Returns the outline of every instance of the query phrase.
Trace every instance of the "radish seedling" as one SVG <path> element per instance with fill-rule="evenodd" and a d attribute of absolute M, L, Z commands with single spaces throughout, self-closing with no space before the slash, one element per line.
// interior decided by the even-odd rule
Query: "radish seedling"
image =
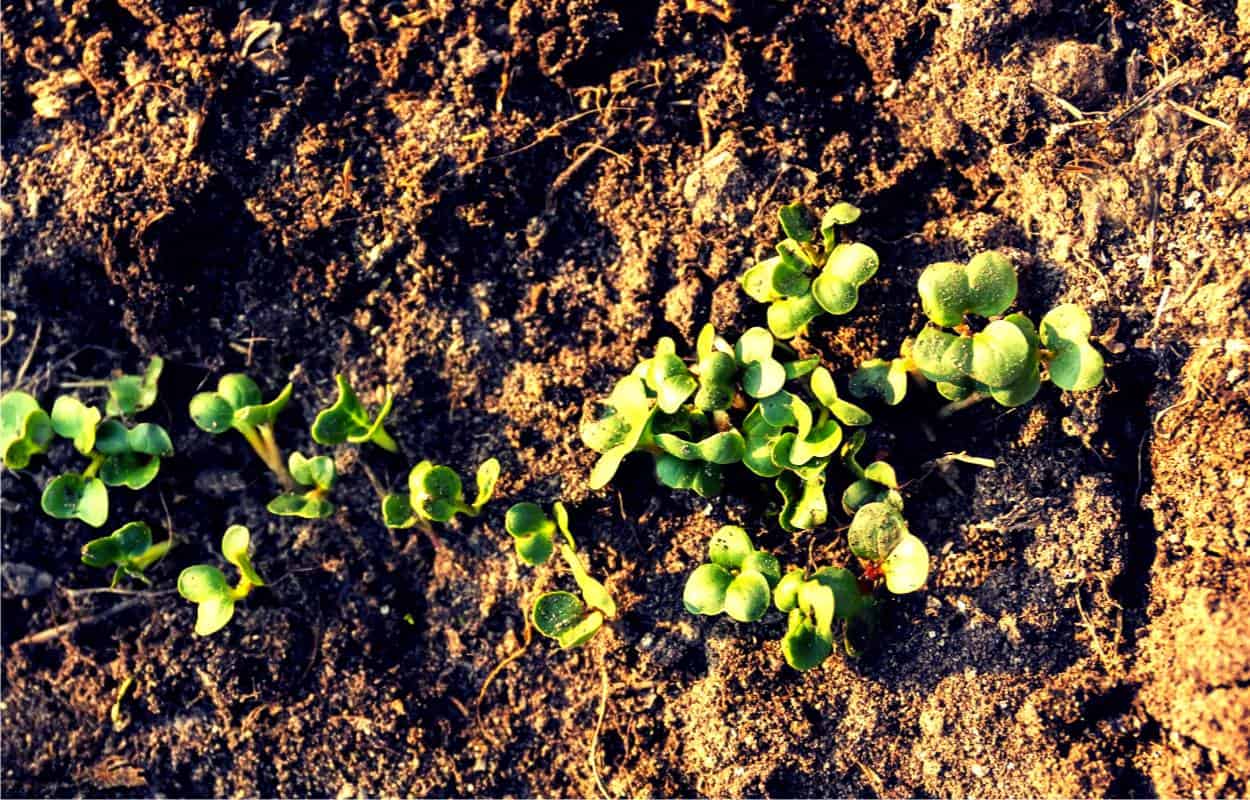
<path fill-rule="evenodd" d="M 213 435 L 218 435 L 232 429 L 237 430 L 284 486 L 291 486 L 291 478 L 283 462 L 281 451 L 274 438 L 273 423 L 291 398 L 292 386 L 289 382 L 274 400 L 264 404 L 259 387 L 249 376 L 239 373 L 233 373 L 221 377 L 216 391 L 199 393 L 191 399 L 190 414 L 197 427 Z"/>
<path fill-rule="evenodd" d="M 922 541 L 910 533 L 906 522 L 898 508 L 887 502 L 872 502 L 861 506 L 855 514 L 848 532 L 848 542 L 851 552 L 858 557 L 864 568 L 864 578 L 872 582 L 884 576 L 887 590 L 895 594 L 904 594 L 916 591 L 923 586 L 928 577 L 929 561 L 927 549 Z"/>
<path fill-rule="evenodd" d="M 28 466 L 31 458 L 46 451 L 53 438 L 53 430 L 50 418 L 33 396 L 25 392 L 13 391 L 0 396 L 0 452 L 4 465 L 10 469 L 23 469 Z"/>
<path fill-rule="evenodd" d="M 756 549 L 745 530 L 737 526 L 723 526 L 709 540 L 708 553 L 709 562 L 698 567 L 688 578 L 683 594 L 684 607 L 691 613 L 713 616 L 723 613 L 740 622 L 752 622 L 761 618 L 767 611 L 771 591 L 781 578 L 778 560 L 770 554 Z"/>
<path fill-rule="evenodd" d="M 399 452 L 398 445 L 382 425 L 392 409 L 393 397 L 388 387 L 382 406 L 372 421 L 347 380 L 341 375 L 336 375 L 339 397 L 333 405 L 321 411 L 315 419 L 311 430 L 312 438 L 322 445 L 333 445 L 349 442 L 357 444 L 371 442 L 392 453 Z"/>
<path fill-rule="evenodd" d="M 569 649 L 585 644 L 600 630 L 605 620 L 614 619 L 617 613 L 616 603 L 603 584 L 589 575 L 576 550 L 574 539 L 569 531 L 567 515 L 563 513 L 563 507 L 558 504 L 556 524 L 564 539 L 560 546 L 561 557 L 572 573 L 580 595 L 565 591 L 546 592 L 535 599 L 531 612 L 531 618 L 535 627 L 541 634 L 558 642 L 562 649 Z"/>
<path fill-rule="evenodd" d="M 530 502 L 517 503 L 508 510 L 505 519 L 505 529 L 513 537 L 518 557 L 529 566 L 538 566 L 546 562 L 552 554 L 554 546 L 554 536 L 557 531 L 569 537 L 568 514 L 563 504 L 557 500 L 553 505 L 554 520 L 548 517 L 537 504 Z"/>
<path fill-rule="evenodd" d="M 108 396 L 105 409 L 108 416 L 132 417 L 138 413 L 151 407 L 157 399 L 158 384 L 164 363 L 161 357 L 153 355 L 143 375 L 122 375 L 107 382 Z"/>
<path fill-rule="evenodd" d="M 408 480 L 409 493 L 387 494 L 382 501 L 382 512 L 385 525 L 391 528 L 406 528 L 421 524 L 427 526 L 432 522 L 446 523 L 458 513 L 476 517 L 484 505 L 491 499 L 500 471 L 499 461 L 491 457 L 479 466 L 476 476 L 477 493 L 473 503 L 465 504 L 461 479 L 452 469 L 426 461 L 419 462 L 411 471 Z"/>
<path fill-rule="evenodd" d="M 221 570 L 217 566 L 200 564 L 184 569 L 179 576 L 177 586 L 179 595 L 197 605 L 196 635 L 208 636 L 223 628 L 233 617 L 236 603 L 247 597 L 253 587 L 266 585 L 253 566 L 250 557 L 250 533 L 245 526 L 231 525 L 222 538 L 221 551 L 226 561 L 234 565 L 240 573 L 239 581 L 232 588 Z"/>
<path fill-rule="evenodd" d="M 841 630 L 844 646 L 849 655 L 857 655 L 860 648 L 856 640 L 872 633 L 876 623 L 877 606 L 870 593 L 865 593 L 855 576 L 844 568 L 825 567 L 817 571 L 809 578 L 798 568 L 791 569 L 779 582 L 774 593 L 774 602 L 778 610 L 788 614 L 787 632 L 782 640 L 782 652 L 788 664 L 799 671 L 805 671 L 822 663 L 832 652 L 836 635 L 834 627 L 836 621 L 842 621 Z"/>
<path fill-rule="evenodd" d="M 287 492 L 271 500 L 267 506 L 268 512 L 281 516 L 291 516 L 309 519 L 323 519 L 333 514 L 335 506 L 326 498 L 336 482 L 336 468 L 333 460 L 325 455 L 308 458 L 297 452 L 292 452 L 288 462 L 289 472 L 294 482 L 301 487 L 311 487 L 300 491 Z"/>
<path fill-rule="evenodd" d="M 110 535 L 92 540 L 85 544 L 82 549 L 81 559 L 84 564 L 95 568 L 116 567 L 110 585 L 115 588 L 123 575 L 151 585 L 144 571 L 167 554 L 172 544 L 172 537 L 154 545 L 150 528 L 143 522 L 130 522 L 117 529 Z"/>

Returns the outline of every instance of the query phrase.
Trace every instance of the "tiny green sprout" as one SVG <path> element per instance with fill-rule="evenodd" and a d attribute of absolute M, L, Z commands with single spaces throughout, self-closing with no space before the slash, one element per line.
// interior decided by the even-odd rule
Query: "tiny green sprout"
<path fill-rule="evenodd" d="M 0 456 L 5 466 L 11 469 L 23 469 L 27 467 L 32 457 L 45 452 L 53 437 L 54 430 L 49 416 L 32 395 L 19 391 L 11 391 L 0 397 Z"/>
<path fill-rule="evenodd" d="M 209 636 L 224 627 L 233 618 L 236 602 L 247 597 L 253 587 L 265 585 L 250 560 L 250 533 L 245 526 L 233 525 L 226 530 L 222 540 L 221 551 L 226 561 L 234 565 L 240 573 L 240 580 L 232 588 L 222 571 L 215 566 L 202 564 L 189 567 L 180 572 L 177 584 L 178 594 L 197 605 L 196 635 Z"/>
<path fill-rule="evenodd" d="M 122 526 L 109 535 L 89 541 L 82 548 L 81 559 L 84 564 L 96 568 L 116 567 L 110 585 L 115 587 L 124 575 L 148 585 L 152 582 L 145 575 L 146 569 L 164 557 L 172 546 L 172 537 L 154 545 L 149 526 L 141 522 L 131 522 Z"/>
<path fill-rule="evenodd" d="M 61 395 L 55 400 L 51 414 L 52 428 L 58 436 L 72 440 L 74 446 L 82 455 L 89 456 L 95 448 L 97 429 L 102 417 L 98 409 L 86 405 L 72 395 Z"/>
<path fill-rule="evenodd" d="M 817 571 L 808 579 L 800 568 L 792 568 L 780 581 L 774 593 L 774 602 L 778 610 L 789 615 L 787 632 L 782 641 L 783 655 L 790 666 L 800 671 L 805 671 L 819 665 L 832 653 L 835 638 L 834 621 L 841 620 L 844 646 L 849 655 L 857 655 L 860 649 L 856 641 L 875 627 L 876 604 L 871 595 L 863 590 L 854 575 L 844 568 L 825 567 Z"/>
<path fill-rule="evenodd" d="M 297 452 L 293 452 L 288 459 L 289 472 L 295 483 L 302 487 L 312 487 L 304 491 L 287 492 L 271 500 L 267 506 L 268 512 L 281 516 L 290 516 L 308 519 L 325 519 L 333 514 L 334 506 L 327 498 L 335 483 L 337 476 L 334 461 L 329 457 L 324 455 L 307 458 Z"/>
<path fill-rule="evenodd" d="M 453 469 L 424 460 L 410 470 L 407 494 L 389 494 L 382 499 L 383 522 L 390 528 L 404 528 L 420 525 L 427 527 L 433 522 L 446 523 L 459 514 L 477 516 L 493 495 L 500 472 L 500 465 L 497 459 L 491 458 L 480 464 L 476 474 L 476 497 L 472 503 L 465 503 L 461 479 Z"/>
<path fill-rule="evenodd" d="M 966 265 L 946 262 L 931 265 L 923 271 L 918 283 L 924 313 L 935 323 L 941 326 L 951 328 L 961 325 L 966 315 L 972 314 L 987 318 L 1002 314 L 1015 300 L 1018 288 L 1015 269 L 1009 258 L 995 250 L 975 255 Z"/>
<path fill-rule="evenodd" d="M 349 442 L 356 444 L 371 442 L 392 453 L 399 452 L 398 445 L 382 425 L 392 409 L 393 397 L 388 386 L 382 406 L 372 421 L 348 381 L 340 374 L 336 378 L 339 395 L 338 400 L 331 406 L 321 411 L 314 420 L 311 431 L 312 438 L 319 444 L 334 445 Z"/>
<path fill-rule="evenodd" d="M 874 502 L 861 506 L 855 514 L 848 532 L 848 542 L 851 552 L 859 558 L 865 567 L 865 578 L 871 580 L 884 575 L 887 589 L 894 594 L 905 594 L 918 590 L 928 580 L 929 556 L 924 543 L 910 532 L 906 522 L 899 510 L 892 503 Z"/>
<path fill-rule="evenodd" d="M 1100 384 L 1104 375 L 1104 363 L 1102 357 L 1088 341 L 1092 328 L 1088 314 L 1078 306 L 1064 303 L 1043 316 L 1040 327 L 1040 342 L 1045 351 L 1044 355 L 1051 381 L 1061 388 L 1071 391 L 1085 391 Z"/>
<path fill-rule="evenodd" d="M 847 244 L 837 242 L 837 226 L 853 223 L 860 217 L 859 209 L 847 203 L 838 203 L 828 210 L 819 223 L 819 242 L 817 238 L 817 222 L 811 210 L 799 201 L 782 207 L 777 214 L 785 238 L 776 245 L 776 255 L 760 261 L 745 272 L 740 281 L 747 294 L 757 301 L 769 304 L 767 315 L 769 329 L 779 339 L 789 339 L 799 334 L 821 313 L 840 315 L 848 313 L 857 305 L 859 288 L 876 273 L 879 263 L 877 253 L 862 243 Z"/>
<path fill-rule="evenodd" d="M 900 493 L 896 473 L 891 465 L 883 461 L 876 461 L 862 468 L 857 457 L 865 441 L 863 432 L 858 432 L 841 447 L 840 455 L 844 468 L 855 479 L 844 491 L 841 502 L 843 510 L 847 515 L 853 515 L 860 507 L 873 502 L 886 502 L 901 511 L 903 507 L 903 500 Z"/>
<path fill-rule="evenodd" d="M 776 393 L 782 388 L 786 380 L 786 372 L 784 366 L 773 358 L 774 340 L 769 331 L 763 328 L 755 327 L 748 330 L 742 335 L 735 346 L 735 358 L 743 370 L 742 386 L 745 391 L 750 397 L 757 398 L 767 397 Z"/>
<path fill-rule="evenodd" d="M 723 613 L 740 622 L 753 622 L 763 617 L 769 604 L 771 591 L 781 578 L 779 565 L 775 556 L 756 549 L 745 530 L 737 526 L 724 526 L 715 533 L 709 543 L 709 562 L 698 567 L 688 578 L 683 594 L 683 603 L 689 613 L 713 616 Z"/>
<path fill-rule="evenodd" d="M 219 381 L 217 391 L 200 393 L 191 398 L 190 415 L 198 427 L 215 436 L 232 429 L 238 431 L 284 486 L 291 486 L 291 479 L 274 436 L 273 423 L 290 399 L 293 387 L 289 382 L 274 400 L 264 404 L 259 387 L 249 376 L 239 373 L 224 375 Z"/>
<path fill-rule="evenodd" d="M 635 374 L 619 380 L 606 400 L 597 402 L 588 407 L 581 423 L 581 435 L 584 443 L 592 450 L 601 454 L 592 470 L 589 483 L 592 489 L 602 488 L 612 479 L 626 455 L 635 451 L 650 434 L 651 421 L 658 408 L 655 398 L 650 396 L 644 378 Z"/>
<path fill-rule="evenodd" d="M 663 413 L 674 414 L 698 388 L 698 383 L 684 362 L 677 355 L 674 341 L 668 337 L 662 337 L 657 344 L 655 354 L 648 364 L 647 383 L 656 391 L 656 401 L 659 408 Z"/>
<path fill-rule="evenodd" d="M 41 500 L 41 507 L 48 515 L 58 519 L 78 519 L 93 527 L 100 527 L 107 521 L 109 504 L 107 490 L 103 481 L 91 474 L 68 473 L 55 477 L 44 489 Z"/>
<path fill-rule="evenodd" d="M 505 515 L 505 529 L 513 537 L 518 557 L 529 566 L 538 566 L 549 560 L 554 548 L 554 534 L 558 531 L 570 537 L 567 511 L 562 503 L 558 501 L 553 504 L 554 520 L 548 518 L 539 505 L 531 502 L 523 502 L 513 505 Z"/>
<path fill-rule="evenodd" d="M 143 375 L 122 375 L 107 382 L 108 396 L 105 408 L 107 416 L 131 417 L 151 407 L 157 399 L 159 378 L 162 372 L 164 364 L 162 357 L 153 355 Z"/>
<path fill-rule="evenodd" d="M 907 362 L 901 358 L 886 360 L 877 358 L 862 362 L 849 380 L 849 393 L 858 399 L 876 398 L 891 406 L 899 404 L 907 393 Z"/>
<path fill-rule="evenodd" d="M 573 575 L 582 597 L 566 591 L 547 592 L 537 597 L 530 613 L 533 624 L 542 634 L 557 641 L 562 649 L 569 649 L 585 644 L 598 632 L 606 619 L 614 619 L 617 614 L 617 605 L 604 585 L 589 574 L 577 554 L 575 542 L 568 528 L 568 518 L 558 503 L 556 524 L 565 540 L 560 546 L 561 556 Z"/>
<path fill-rule="evenodd" d="M 738 364 L 735 356 L 723 342 L 717 338 L 714 327 L 708 323 L 700 332 L 696 346 L 698 358 L 696 369 L 698 376 L 698 389 L 693 400 L 695 407 L 700 411 L 708 413 L 729 409 L 733 403 L 736 392 L 734 384 L 738 373 Z"/>
<path fill-rule="evenodd" d="M 107 486 L 123 486 L 136 490 L 148 485 L 158 474 L 162 458 L 171 456 L 174 451 L 171 439 L 163 427 L 153 423 L 141 423 L 128 430 L 119 420 L 107 419 L 98 426 L 95 433 L 95 450 L 93 454 L 93 465 L 99 462 L 99 476 Z"/>
<path fill-rule="evenodd" d="M 843 424 L 854 427 L 869 425 L 872 421 L 871 415 L 860 407 L 840 398 L 832 375 L 829 370 L 822 366 L 817 366 L 811 373 L 809 381 L 812 395 Z"/>

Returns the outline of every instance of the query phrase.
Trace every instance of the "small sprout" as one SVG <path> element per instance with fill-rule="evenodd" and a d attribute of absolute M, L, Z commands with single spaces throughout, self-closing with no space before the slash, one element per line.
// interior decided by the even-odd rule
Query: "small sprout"
<path fill-rule="evenodd" d="M 128 430 L 119 420 L 109 419 L 101 423 L 95 432 L 95 458 L 99 462 L 99 476 L 107 486 L 123 486 L 136 490 L 148 485 L 158 474 L 161 458 L 171 456 L 174 452 L 172 442 L 164 428 L 152 423 L 141 423 Z"/>
<path fill-rule="evenodd" d="M 859 399 L 877 398 L 891 406 L 899 404 L 905 396 L 907 388 L 907 365 L 905 360 L 899 357 L 888 361 L 881 359 L 871 359 L 861 364 L 849 380 L 849 393 Z"/>
<path fill-rule="evenodd" d="M 215 436 L 232 429 L 240 433 L 270 470 L 276 475 L 284 486 L 291 486 L 291 477 L 287 471 L 273 433 L 273 422 L 291 398 L 292 386 L 289 382 L 274 400 L 264 404 L 259 387 L 249 376 L 239 373 L 233 373 L 221 377 L 216 392 L 204 392 L 193 396 L 190 405 L 190 415 L 198 427 Z"/>
<path fill-rule="evenodd" d="M 773 358 L 774 339 L 767 329 L 755 327 L 745 332 L 735 346 L 735 357 L 737 362 L 743 369 L 742 385 L 744 390 L 750 397 L 759 398 L 770 396 L 780 390 L 786 381 L 785 369 L 781 363 Z"/>
<path fill-rule="evenodd" d="M 843 400 L 839 397 L 833 377 L 829 370 L 822 366 L 818 366 L 811 372 L 810 381 L 810 388 L 812 393 L 821 404 L 826 408 L 842 423 L 849 426 L 864 426 L 872 423 L 872 418 L 870 414 L 858 406 Z"/>
<path fill-rule="evenodd" d="M 767 314 L 769 329 L 778 339 L 790 339 L 804 331 L 809 323 L 822 313 L 838 315 L 849 313 L 857 305 L 859 288 L 877 272 L 879 260 L 874 250 L 863 243 L 837 243 L 837 226 L 851 223 L 859 218 L 859 209 L 847 203 L 839 203 L 829 209 L 819 223 L 819 242 L 815 216 L 802 202 L 795 202 L 780 208 L 778 216 L 785 238 L 776 245 L 777 256 L 762 260 L 747 270 L 740 281 L 747 294 L 757 301 L 770 304 Z"/>
<path fill-rule="evenodd" d="M 271 500 L 267 507 L 268 512 L 281 516 L 291 516 L 309 519 L 325 519 L 333 514 L 334 506 L 327 498 L 337 479 L 334 461 L 329 457 L 324 455 L 307 458 L 297 452 L 292 452 L 288 462 L 289 473 L 296 484 L 310 488 L 302 492 L 296 491 L 285 493 Z"/>
<path fill-rule="evenodd" d="M 97 409 L 86 405 L 72 395 L 61 395 L 55 400 L 51 415 L 52 428 L 58 436 L 72 440 L 75 448 L 83 455 L 90 456 L 95 446 L 98 425 L 103 417 Z"/>
<path fill-rule="evenodd" d="M 843 642 L 848 653 L 857 656 L 866 633 L 870 635 L 875 626 L 876 605 L 870 594 L 865 594 L 854 575 L 846 569 L 825 567 L 806 579 L 801 569 L 793 568 L 781 580 L 774 594 L 775 606 L 781 611 L 789 614 L 787 633 L 782 641 L 782 650 L 788 664 L 799 671 L 805 671 L 822 663 L 832 652 L 835 636 L 833 625 L 835 619 L 843 621 Z"/>
<path fill-rule="evenodd" d="M 232 525 L 226 531 L 220 548 L 225 559 L 240 571 L 240 580 L 232 588 L 222 571 L 213 565 L 197 565 L 184 569 L 178 578 L 177 589 L 181 596 L 197 605 L 196 635 L 208 636 L 223 628 L 233 617 L 236 602 L 247 597 L 253 587 L 266 585 L 252 565 L 249 552 L 251 535 L 245 526 Z"/>
<path fill-rule="evenodd" d="M 11 391 L 0 397 L 0 455 L 5 466 L 11 469 L 23 469 L 27 467 L 32 457 L 45 452 L 52 440 L 54 431 L 50 418 L 32 395 L 19 391 Z"/>
<path fill-rule="evenodd" d="M 734 382 L 738 372 L 738 365 L 734 355 L 718 348 L 715 330 L 711 324 L 704 326 L 699 335 L 696 348 L 698 356 L 696 371 L 698 375 L 698 389 L 693 400 L 695 407 L 702 412 L 708 413 L 728 409 L 732 404 L 736 393 Z"/>
<path fill-rule="evenodd" d="M 529 566 L 538 566 L 549 560 L 554 548 L 554 535 L 558 530 L 568 536 L 568 518 L 566 509 L 558 500 L 553 507 L 554 521 L 547 517 L 540 506 L 531 502 L 524 502 L 513 505 L 508 511 L 505 518 L 505 529 L 513 537 L 518 557 Z"/>
<path fill-rule="evenodd" d="M 906 522 L 897 508 L 889 503 L 875 502 L 860 506 L 848 531 L 848 543 L 851 550 L 865 565 L 865 577 L 885 576 L 887 589 L 892 593 L 903 594 L 918 590 L 926 581 L 929 567 L 928 552 L 922 541 L 910 533 Z"/>
<path fill-rule="evenodd" d="M 575 550 L 575 543 L 568 527 L 568 519 L 562 505 L 556 504 L 556 524 L 566 541 L 560 545 L 561 556 L 574 575 L 581 597 L 566 591 L 546 592 L 535 600 L 531 614 L 534 625 L 542 634 L 557 641 L 562 649 L 569 649 L 586 643 L 599 631 L 605 619 L 614 619 L 618 613 L 616 603 L 602 583 L 589 575 Z"/>
<path fill-rule="evenodd" d="M 106 522 L 108 515 L 108 492 L 102 479 L 87 474 L 67 473 L 56 477 L 45 487 L 41 500 L 41 507 L 48 515 L 58 519 L 78 519 L 93 527 L 100 527 Z"/>
<path fill-rule="evenodd" d="M 499 461 L 491 457 L 480 465 L 476 474 L 476 497 L 470 505 L 465 502 L 461 479 L 452 469 L 424 460 L 411 469 L 408 480 L 409 493 L 387 495 L 382 502 L 383 519 L 388 528 L 405 528 L 420 524 L 427 526 L 432 522 L 446 523 L 459 513 L 475 517 L 492 497 L 500 471 Z"/>
<path fill-rule="evenodd" d="M 674 341 L 668 337 L 663 337 L 658 342 L 655 354 L 649 363 L 647 382 L 656 392 L 656 401 L 659 408 L 663 413 L 670 414 L 675 413 L 698 388 L 698 383 L 685 364 L 677 355 Z"/>
<path fill-rule="evenodd" d="M 876 461 L 865 467 L 860 466 L 857 456 L 865 441 L 863 432 L 858 432 L 843 447 L 840 454 L 844 468 L 856 479 L 845 489 L 841 500 L 843 511 L 852 516 L 857 510 L 868 503 L 879 502 L 888 503 L 900 511 L 903 507 L 903 499 L 898 490 L 898 481 L 893 467 L 884 461 Z"/>
<path fill-rule="evenodd" d="M 971 314 L 987 318 L 1002 314 L 1014 302 L 1017 292 L 1017 279 L 1013 263 L 1004 255 L 994 250 L 975 255 L 966 266 L 949 262 L 934 264 L 926 268 L 919 279 L 918 288 L 924 312 L 934 323 L 944 327 L 952 328 L 962 324 L 966 315 Z"/>
<path fill-rule="evenodd" d="M 752 622 L 761 618 L 767 610 L 772 587 L 776 586 L 781 577 L 778 562 L 773 555 L 755 549 L 747 533 L 739 526 L 723 526 L 709 541 L 709 563 L 700 566 L 688 578 L 683 595 L 683 603 L 690 613 L 714 616 L 723 612 L 739 622 Z"/>
<path fill-rule="evenodd" d="M 107 382 L 108 396 L 105 409 L 107 415 L 113 417 L 131 417 L 149 408 L 155 403 L 158 393 L 158 383 L 164 364 L 162 357 L 153 355 L 143 375 L 122 375 Z"/>
<path fill-rule="evenodd" d="M 784 473 L 777 478 L 775 486 L 783 499 L 783 507 L 778 519 L 782 528 L 790 532 L 812 529 L 826 523 L 828 516 L 828 506 L 824 491 L 825 479 L 823 475 L 816 475 L 808 478 L 792 473 Z"/>
<path fill-rule="evenodd" d="M 383 427 L 386 418 L 392 409 L 393 397 L 388 386 L 382 406 L 372 421 L 348 381 L 341 375 L 336 375 L 339 398 L 333 405 L 321 411 L 314 420 L 311 431 L 312 437 L 318 444 L 333 445 L 349 442 L 356 444 L 371 442 L 392 453 L 399 452 L 398 445 Z"/>
<path fill-rule="evenodd" d="M 1040 327 L 1040 341 L 1046 352 L 1046 360 L 1050 378 L 1060 388 L 1071 391 L 1085 391 L 1101 383 L 1104 373 L 1104 363 L 1102 357 L 1088 341 L 1092 328 L 1088 314 L 1080 307 L 1070 304 L 1064 304 L 1053 309 L 1043 317 Z"/>
<path fill-rule="evenodd" d="M 131 522 L 122 526 L 109 535 L 89 541 L 82 548 L 81 559 L 84 564 L 95 568 L 116 567 L 110 586 L 115 587 L 124 575 L 151 585 L 144 571 L 167 554 L 172 544 L 172 538 L 153 545 L 151 529 L 143 522 Z"/>
<path fill-rule="evenodd" d="M 601 454 L 591 473 L 589 484 L 592 489 L 602 488 L 614 477 L 624 457 L 638 448 L 645 438 L 649 436 L 651 421 L 658 408 L 654 398 L 649 396 L 645 379 L 636 375 L 630 375 L 618 382 L 607 399 L 588 406 L 581 423 L 581 435 L 584 443 L 592 450 Z"/>

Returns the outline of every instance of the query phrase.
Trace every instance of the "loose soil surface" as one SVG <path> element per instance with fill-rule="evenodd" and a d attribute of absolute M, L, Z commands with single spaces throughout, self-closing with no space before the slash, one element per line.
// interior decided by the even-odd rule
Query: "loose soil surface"
<path fill-rule="evenodd" d="M 3 478 L 3 791 L 5 795 L 954 796 L 1243 796 L 1250 792 L 1250 60 L 1247 0 L 773 3 L 762 0 L 218 3 L 191 11 L 171 0 L 5 2 L 3 6 L 3 387 L 20 384 L 49 403 L 62 383 L 168 359 L 153 420 L 168 426 L 179 451 L 146 491 L 113 490 L 113 522 L 142 518 L 180 542 L 154 573 L 156 595 L 89 593 L 107 578 L 77 561 L 91 530 L 38 512 L 42 483 L 75 461 L 66 451 Z M 711 502 L 656 486 L 645 461 L 629 462 L 606 492 L 584 487 L 593 458 L 576 436 L 583 401 L 602 394 L 665 334 L 688 342 L 707 319 L 731 336 L 764 319 L 734 280 L 774 240 L 776 207 L 798 196 L 817 206 L 849 198 L 866 210 L 854 234 L 880 251 L 883 266 L 851 316 L 821 319 L 799 344 L 845 376 L 860 359 L 892 353 L 921 320 L 914 284 L 925 264 L 1002 247 L 1021 267 L 1020 308 L 1035 314 L 1066 300 L 1088 306 L 1109 364 L 1106 384 L 1082 396 L 1047 387 L 1021 410 L 975 407 L 942 422 L 919 394 L 879 416 L 869 445 L 901 470 L 911 525 L 934 555 L 926 590 L 891 602 L 875 649 L 801 675 L 783 665 L 778 615 L 753 626 L 685 614 L 680 589 L 718 525 L 741 522 L 786 563 L 844 564 L 841 525 L 788 537 L 768 514 L 771 491 L 740 474 Z M 339 448 L 341 511 L 324 523 L 274 518 L 263 511 L 276 486 L 238 437 L 201 434 L 185 414 L 190 395 L 225 371 L 248 369 L 269 392 L 292 380 L 296 398 L 277 425 L 284 446 L 311 452 L 308 425 L 342 371 L 372 400 L 389 383 L 400 396 L 391 426 L 406 455 Z M 564 653 L 537 635 L 475 702 L 489 672 L 524 643 L 529 599 L 568 576 L 519 566 L 501 521 L 508 502 L 566 500 L 593 572 L 606 578 L 623 614 L 585 649 Z M 469 473 L 490 455 L 504 464 L 499 497 L 483 516 L 426 536 L 382 527 L 367 470 L 393 488 L 422 456 Z M 250 524 L 269 587 L 255 592 L 218 636 L 192 636 L 193 608 L 170 591 L 181 567 L 209 560 L 229 523 Z M 945 452 L 995 458 L 998 468 L 928 466 Z M 26 637 L 68 622 L 71 630 L 33 643 Z"/>

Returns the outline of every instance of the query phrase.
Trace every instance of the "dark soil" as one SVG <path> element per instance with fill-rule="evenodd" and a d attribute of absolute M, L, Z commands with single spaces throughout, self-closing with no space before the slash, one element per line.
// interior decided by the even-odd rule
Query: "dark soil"
<path fill-rule="evenodd" d="M 144 519 L 181 542 L 152 575 L 163 592 L 187 564 L 209 561 L 228 523 L 249 524 L 269 587 L 255 592 L 220 635 L 193 637 L 193 608 L 175 595 L 82 594 L 106 576 L 77 562 L 89 529 L 38 512 L 40 486 L 75 460 L 64 449 L 3 481 L 3 793 L 7 796 L 598 795 L 590 758 L 605 673 L 608 699 L 594 763 L 612 796 L 1243 796 L 1250 792 L 1250 131 L 1250 6 L 1245 0 L 775 3 L 752 0 L 409 2 L 200 7 L 160 0 L 5 3 L 2 83 L 4 388 L 20 383 L 49 403 L 62 382 L 139 369 L 152 352 L 169 361 L 153 420 L 168 426 L 179 451 L 144 492 L 113 491 L 113 520 Z M 777 205 L 800 196 L 819 207 L 846 197 L 866 210 L 854 233 L 880 251 L 883 266 L 852 316 L 819 321 L 801 345 L 844 374 L 860 359 L 891 353 L 920 322 L 913 283 L 925 264 L 999 246 L 1021 266 L 1021 308 L 1036 314 L 1063 300 L 1088 306 L 1108 359 L 1108 382 L 1080 397 L 1045 386 L 1034 404 L 1016 411 L 978 407 L 940 423 L 923 397 L 881 416 L 871 444 L 901 470 L 912 527 L 935 555 L 927 590 L 890 603 L 877 648 L 800 676 L 782 663 L 778 617 L 751 627 L 686 615 L 679 593 L 713 529 L 740 521 L 787 562 L 846 560 L 835 526 L 791 539 L 766 514 L 770 494 L 741 475 L 712 503 L 657 487 L 645 463 L 629 462 L 606 493 L 584 488 L 592 457 L 576 436 L 582 401 L 603 393 L 665 334 L 689 340 L 708 318 L 731 336 L 764 319 L 734 279 L 773 240 Z M 284 445 L 310 452 L 308 425 L 342 371 L 372 400 L 389 383 L 400 397 L 391 427 L 407 456 L 342 447 L 338 515 L 320 524 L 278 519 L 263 512 L 276 487 L 240 439 L 201 434 L 184 413 L 191 394 L 223 372 L 246 369 L 270 392 L 293 380 L 296 398 L 277 426 Z M 522 643 L 528 599 L 559 576 L 519 566 L 501 520 L 509 501 L 569 502 L 576 535 L 623 608 L 620 618 L 583 650 L 565 653 L 539 637 L 488 686 L 476 725 L 475 700 L 489 671 Z M 417 532 L 384 529 L 364 466 L 393 488 L 420 457 L 469 473 L 489 455 L 504 463 L 499 499 L 482 518 L 448 527 L 438 548 Z M 958 464 L 944 479 L 925 463 L 958 450 L 998 460 L 996 470 Z M 32 644 L 26 637 L 74 621 L 70 631 Z M 116 726 L 109 710 L 131 676 Z"/>

